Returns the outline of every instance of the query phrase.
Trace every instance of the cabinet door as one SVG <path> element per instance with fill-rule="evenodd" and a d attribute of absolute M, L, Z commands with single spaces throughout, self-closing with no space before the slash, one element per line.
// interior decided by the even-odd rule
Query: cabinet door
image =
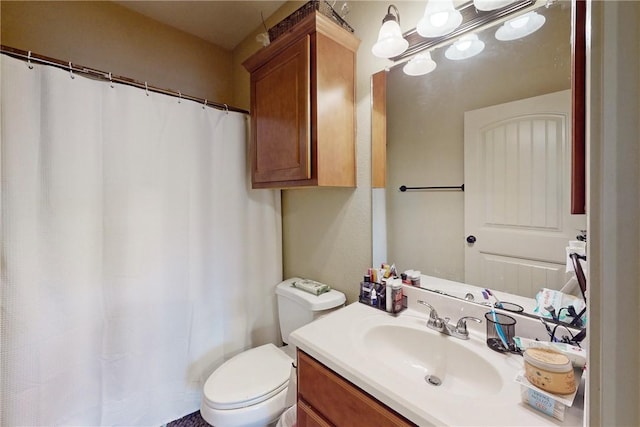
<path fill-rule="evenodd" d="M 312 413 L 304 409 L 298 412 L 298 422 L 302 426 L 309 422 L 310 426 L 330 424 L 340 427 L 406 427 L 415 426 L 411 422 L 392 410 L 323 365 L 302 351 L 298 350 L 298 400 L 302 407 L 308 406 L 312 407 Z M 310 413 L 316 416 L 310 421 Z"/>
<path fill-rule="evenodd" d="M 251 150 L 253 183 L 262 183 L 311 179 L 310 142 L 310 37 L 307 35 L 271 59 L 251 75 L 252 105 L 252 143 Z"/>
<path fill-rule="evenodd" d="M 303 400 L 299 400 L 297 404 L 297 427 L 331 427 L 331 424 L 327 423 L 320 415 L 316 413 L 312 407 L 307 404 Z"/>

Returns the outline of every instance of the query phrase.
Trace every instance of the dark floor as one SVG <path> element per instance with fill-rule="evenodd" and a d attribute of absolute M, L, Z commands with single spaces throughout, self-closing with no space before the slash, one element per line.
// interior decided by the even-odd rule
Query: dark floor
<path fill-rule="evenodd" d="M 168 427 L 211 427 L 201 416 L 199 411 L 194 412 L 194 413 L 187 415 L 182 418 L 171 422 L 166 425 Z"/>

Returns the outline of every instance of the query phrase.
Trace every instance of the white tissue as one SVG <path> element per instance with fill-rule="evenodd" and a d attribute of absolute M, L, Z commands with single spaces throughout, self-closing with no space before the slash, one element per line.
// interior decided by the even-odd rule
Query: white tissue
<path fill-rule="evenodd" d="M 536 306 L 533 313 L 545 318 L 553 318 L 546 307 L 552 306 L 559 315 L 559 321 L 569 322 L 573 320 L 573 318 L 569 316 L 567 310 L 563 310 L 560 313 L 560 309 L 573 305 L 576 312 L 580 313 L 585 306 L 585 302 L 580 298 L 560 292 L 552 289 L 544 288 L 537 293 L 535 298 L 536 302 Z M 586 314 L 583 314 L 581 319 L 585 325 L 586 323 Z"/>
<path fill-rule="evenodd" d="M 579 255 L 586 255 L 586 242 L 576 241 L 570 241 L 568 247 L 566 247 L 566 273 L 572 272 L 576 272 L 574 270 L 573 263 L 570 257 L 570 253 L 576 253 Z M 586 271 L 586 261 L 579 260 L 584 271 Z"/>

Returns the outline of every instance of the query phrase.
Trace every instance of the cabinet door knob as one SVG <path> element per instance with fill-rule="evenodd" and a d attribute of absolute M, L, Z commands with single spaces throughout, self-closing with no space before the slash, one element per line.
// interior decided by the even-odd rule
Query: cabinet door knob
<path fill-rule="evenodd" d="M 466 239 L 467 243 L 472 244 L 474 244 L 476 241 L 476 237 L 474 235 L 470 235 L 466 237 Z"/>

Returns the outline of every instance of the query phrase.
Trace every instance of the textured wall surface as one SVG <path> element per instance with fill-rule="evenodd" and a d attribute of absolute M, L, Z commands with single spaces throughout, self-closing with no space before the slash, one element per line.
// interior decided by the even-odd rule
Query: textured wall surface
<path fill-rule="evenodd" d="M 218 102 L 232 104 L 232 53 L 201 39 L 165 25 L 111 2 L 99 1 L 4 1 L 0 2 L 1 12 L 1 42 L 5 45 L 92 68 L 142 81 L 146 81 L 151 85 Z"/>

